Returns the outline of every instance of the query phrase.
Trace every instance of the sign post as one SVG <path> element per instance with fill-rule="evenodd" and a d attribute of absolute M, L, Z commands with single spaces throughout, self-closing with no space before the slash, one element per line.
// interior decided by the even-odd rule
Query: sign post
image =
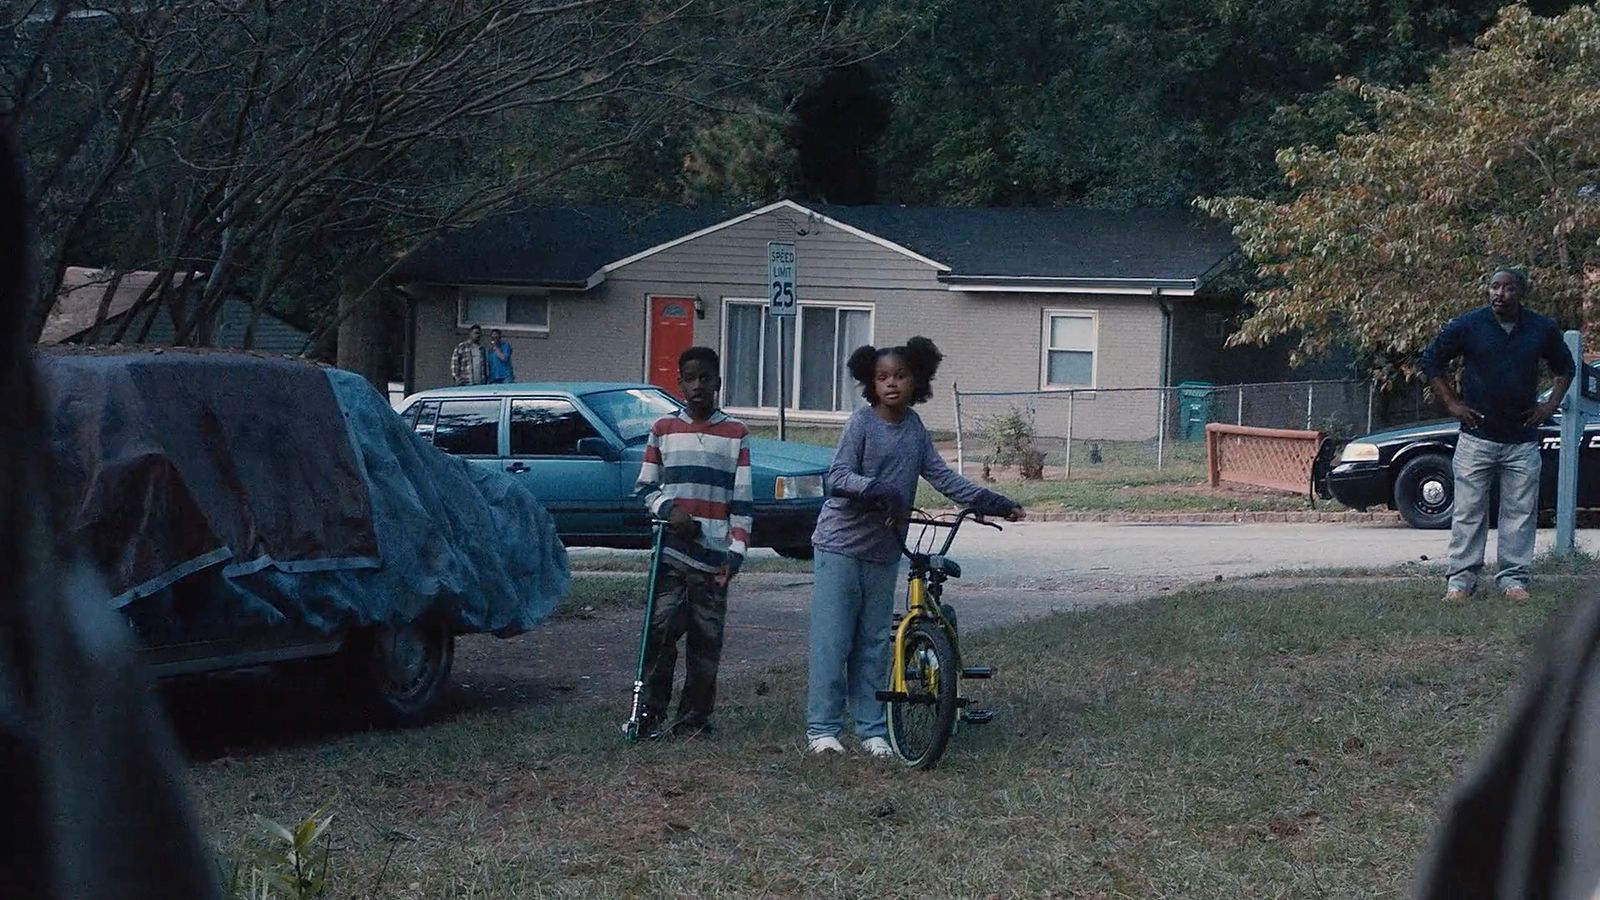
<path fill-rule="evenodd" d="M 1587 420 L 1600 414 L 1600 368 L 1583 362 L 1580 332 L 1569 330 L 1564 335 L 1567 348 L 1577 363 L 1577 375 L 1569 388 L 1561 408 L 1562 414 L 1557 483 L 1555 553 L 1567 556 L 1575 551 L 1575 530 L 1580 458 Z"/>
<path fill-rule="evenodd" d="M 790 378 L 790 366 L 788 358 L 787 323 L 795 317 L 797 305 L 795 289 L 796 255 L 794 243 L 768 242 L 768 315 L 777 319 L 779 328 L 779 385 L 778 440 L 786 440 L 786 411 Z"/>

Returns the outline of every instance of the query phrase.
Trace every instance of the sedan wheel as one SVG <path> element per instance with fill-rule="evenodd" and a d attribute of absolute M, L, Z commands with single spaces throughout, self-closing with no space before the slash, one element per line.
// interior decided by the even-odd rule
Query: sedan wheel
<path fill-rule="evenodd" d="M 1453 475 L 1450 457 L 1440 453 L 1428 453 L 1409 460 L 1401 469 L 1395 481 L 1394 490 L 1395 506 L 1408 524 L 1418 529 L 1440 529 L 1449 527 L 1453 508 Z"/>

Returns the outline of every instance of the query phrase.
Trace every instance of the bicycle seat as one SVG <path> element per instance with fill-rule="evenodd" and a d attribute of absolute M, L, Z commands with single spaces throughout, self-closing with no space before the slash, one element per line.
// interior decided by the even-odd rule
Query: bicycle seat
<path fill-rule="evenodd" d="M 962 572 L 959 563 L 952 559 L 938 555 L 929 556 L 929 571 L 937 572 L 946 577 L 960 579 Z"/>

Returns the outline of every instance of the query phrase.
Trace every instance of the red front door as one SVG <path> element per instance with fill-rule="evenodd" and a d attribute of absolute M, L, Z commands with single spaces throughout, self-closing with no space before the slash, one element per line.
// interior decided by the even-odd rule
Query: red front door
<path fill-rule="evenodd" d="M 693 344 L 694 301 L 692 297 L 650 296 L 649 301 L 650 310 L 649 333 L 648 378 L 651 383 L 678 396 L 678 356 Z"/>

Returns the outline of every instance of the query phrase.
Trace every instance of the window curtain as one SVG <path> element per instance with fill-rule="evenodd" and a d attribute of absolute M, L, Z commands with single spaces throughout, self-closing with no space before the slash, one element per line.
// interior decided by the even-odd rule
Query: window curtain
<path fill-rule="evenodd" d="M 723 358 L 724 373 L 723 404 L 730 407 L 749 408 L 758 406 L 760 397 L 762 337 L 764 310 L 758 306 L 731 303 L 727 308 L 727 332 Z"/>

